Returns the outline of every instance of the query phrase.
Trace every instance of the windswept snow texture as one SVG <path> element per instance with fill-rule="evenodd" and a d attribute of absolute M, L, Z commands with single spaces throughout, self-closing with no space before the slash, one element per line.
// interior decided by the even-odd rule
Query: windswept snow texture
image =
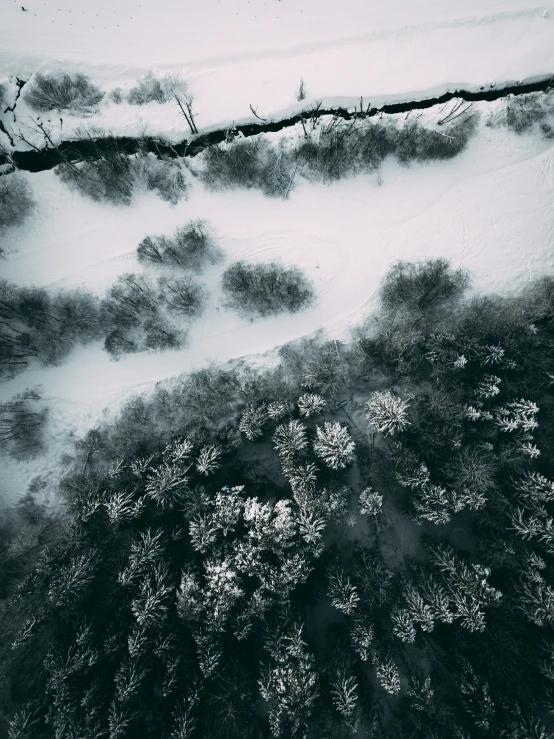
<path fill-rule="evenodd" d="M 45 400 L 55 409 L 49 429 L 50 453 L 24 466 L 7 460 L 1 469 L 2 485 L 10 499 L 22 493 L 34 475 L 57 471 L 66 434 L 72 430 L 80 434 L 101 418 L 104 407 L 115 413 L 124 399 L 136 392 L 151 389 L 155 383 L 214 361 L 264 353 L 290 340 L 325 328 L 331 337 L 346 337 L 351 326 L 371 310 L 381 278 L 395 260 L 443 257 L 472 270 L 475 290 L 504 292 L 521 289 L 532 279 L 554 271 L 552 194 L 554 186 L 554 144 L 537 133 L 521 136 L 482 124 L 466 151 L 452 161 L 405 168 L 388 159 L 379 175 L 348 180 L 331 186 L 300 184 L 287 200 L 269 199 L 254 191 L 211 193 L 194 184 L 189 199 L 172 208 L 152 195 L 140 195 L 129 209 L 99 205 L 69 191 L 51 171 L 30 176 L 39 204 L 28 224 L 13 233 L 10 246 L 15 250 L 3 264 L 3 277 L 16 283 L 56 287 L 84 286 L 101 295 L 120 273 L 143 270 L 136 259 L 136 247 L 145 234 L 169 233 L 190 219 L 205 218 L 211 223 L 227 260 L 206 270 L 202 278 L 212 294 L 205 315 L 191 326 L 189 349 L 158 354 L 137 353 L 114 363 L 98 344 L 76 350 L 61 367 L 32 368 L 0 387 L 0 398 L 7 399 L 26 387 L 43 384 Z M 251 322 L 223 309 L 219 281 L 225 266 L 238 258 L 253 262 L 278 260 L 301 268 L 314 283 L 318 299 L 313 310 Z"/>
<path fill-rule="evenodd" d="M 126 92 L 151 68 L 157 75 L 176 74 L 187 80 L 200 132 L 256 120 L 250 106 L 262 117 L 277 120 L 308 108 L 319 99 L 325 108 L 354 106 L 362 95 L 366 106 L 431 97 L 448 90 L 469 89 L 549 75 L 554 69 L 554 8 L 519 1 L 437 0 L 345 0 L 339 3 L 316 0 L 209 0 L 187 5 L 179 0 L 93 0 L 34 0 L 23 13 L 20 0 L 5 0 L 0 31 L 0 82 L 14 74 L 26 80 L 35 72 L 69 71 L 86 73 L 105 92 L 119 86 Z M 78 125 L 100 126 L 118 135 L 135 135 L 140 130 L 176 141 L 190 134 L 175 103 L 135 106 L 111 103 L 106 95 L 97 114 L 86 119 L 54 113 L 42 117 L 51 123 L 53 138 L 69 137 Z M 4 123 L 10 131 L 29 122 L 24 93 L 16 109 L 17 122 L 7 114 Z M 306 84 L 307 99 L 297 103 L 296 93 L 301 77 Z M 45 144 L 27 128 L 24 135 L 36 145 Z M 0 133 L 0 144 L 9 145 L 6 134 Z M 16 139 L 16 148 L 25 147 Z"/>

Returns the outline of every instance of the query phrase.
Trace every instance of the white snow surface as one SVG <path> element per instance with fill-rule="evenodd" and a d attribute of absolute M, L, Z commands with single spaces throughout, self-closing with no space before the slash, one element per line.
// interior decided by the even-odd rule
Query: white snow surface
<path fill-rule="evenodd" d="M 363 95 L 364 105 L 432 97 L 447 90 L 488 88 L 491 84 L 537 78 L 554 72 L 554 8 L 515 0 L 341 0 L 203 0 L 197 3 L 178 0 L 51 0 L 30 0 L 24 13 L 21 0 L 4 0 L 0 30 L 0 81 L 60 70 L 86 73 L 105 92 L 120 86 L 125 92 L 150 69 L 158 75 L 177 74 L 187 81 L 200 133 L 254 120 L 250 105 L 261 116 L 275 121 L 310 107 L 316 99 L 326 107 L 353 107 Z M 141 130 L 175 142 L 190 135 L 175 102 L 137 106 L 112 103 L 106 95 L 95 115 L 85 118 L 56 111 L 42 116 L 55 139 L 71 137 L 81 125 L 100 127 L 119 135 L 135 135 Z M 35 146 L 45 143 L 27 127 L 35 113 L 26 106 L 22 94 L 15 115 L 5 114 L 5 125 L 16 137 L 19 129 Z M 300 103 L 295 98 L 301 77 L 305 82 L 308 97 Z M 0 144 L 10 147 L 7 137 L 0 132 Z M 16 86 L 11 84 L 9 103 L 13 103 Z M 26 146 L 16 138 L 17 149 Z"/>
<path fill-rule="evenodd" d="M 379 176 L 355 178 L 329 187 L 301 183 L 286 201 L 272 200 L 250 191 L 212 193 L 195 184 L 188 199 L 173 207 L 151 195 L 138 195 L 129 209 L 97 204 L 69 191 L 51 171 L 28 176 L 39 204 L 28 223 L 9 234 L 10 257 L 0 264 L 1 276 L 20 285 L 35 284 L 50 288 L 83 286 L 100 295 L 121 273 L 142 270 L 135 257 L 136 244 L 147 234 L 169 233 L 190 219 L 204 217 L 211 222 L 227 260 L 202 276 L 212 295 L 205 315 L 191 326 L 189 348 L 174 352 L 132 355 L 113 363 L 99 344 L 77 348 L 61 367 L 32 367 L 0 388 L 1 401 L 28 387 L 42 384 L 44 402 L 51 407 L 47 453 L 25 464 L 3 457 L 0 461 L 0 497 L 15 502 L 36 474 L 53 481 L 63 470 L 63 455 L 73 434 L 80 435 L 101 419 L 105 408 L 113 416 L 127 397 L 212 360 L 264 355 L 285 342 L 324 328 L 331 337 L 347 338 L 350 327 L 370 311 L 383 273 L 399 258 L 445 257 L 472 270 L 476 290 L 505 292 L 522 288 L 532 278 L 553 272 L 553 144 L 536 134 L 518 137 L 508 131 L 481 126 L 465 153 L 451 161 L 407 168 L 387 160 Z M 322 101 L 323 107 L 353 107 L 363 95 L 364 105 L 425 98 L 454 89 L 477 89 L 554 73 L 554 7 L 517 0 L 326 0 L 4 0 L 0 13 L 0 83 L 8 83 L 8 104 L 14 103 L 15 79 L 59 70 L 86 73 L 105 93 L 118 86 L 125 91 L 151 69 L 156 75 L 177 74 L 188 82 L 200 132 L 256 120 L 249 105 L 265 118 L 277 120 Z M 274 259 L 300 266 L 314 282 L 318 298 L 315 308 L 295 316 L 283 316 L 251 323 L 223 310 L 218 285 L 222 269 L 237 257 L 259 262 Z M 144 131 L 176 142 L 189 134 L 175 104 L 136 106 L 111 103 L 107 94 L 91 117 L 54 113 L 42 116 L 55 138 L 68 137 L 81 125 L 102 127 L 120 136 Z M 14 113 L 3 113 L 3 121 L 20 149 L 19 130 L 37 146 L 44 142 L 28 128 L 31 114 L 22 94 Z M 305 82 L 308 98 L 298 103 L 295 92 L 301 77 Z M 10 149 L 9 139 L 0 132 L 0 145 Z"/>
<path fill-rule="evenodd" d="M 402 167 L 388 159 L 379 175 L 359 177 L 328 186 L 300 183 L 288 200 L 270 199 L 254 191 L 210 192 L 194 183 L 189 198 L 172 207 L 151 194 L 137 195 L 131 207 L 101 206 L 71 191 L 50 171 L 29 176 L 39 204 L 29 223 L 12 232 L 10 257 L 2 264 L 2 276 L 18 284 L 33 284 L 51 288 L 83 286 L 101 296 L 120 273 L 145 270 L 156 276 L 156 267 L 143 268 L 136 260 L 136 246 L 146 234 L 169 233 L 193 217 L 208 219 L 226 256 L 224 263 L 211 267 L 200 277 L 212 295 L 206 313 L 191 326 L 189 347 L 178 351 L 134 354 L 114 363 L 99 344 L 77 348 L 61 367 L 32 367 L 0 387 L 0 399 L 8 399 L 28 386 L 43 385 L 43 399 L 53 410 L 48 430 L 49 452 L 24 465 L 4 458 L 0 474 L 0 483 L 8 500 L 17 498 L 36 474 L 54 476 L 60 472 L 60 454 L 67 449 L 68 434 L 80 435 L 102 418 L 105 407 L 113 416 L 126 398 L 205 363 L 267 353 L 286 342 L 324 328 L 329 336 L 347 339 L 352 326 L 371 311 L 380 281 L 390 265 L 399 259 L 413 260 L 442 256 L 472 271 L 476 291 L 505 293 L 523 288 L 531 280 L 554 270 L 553 232 L 554 144 L 537 133 L 517 136 L 504 128 L 491 128 L 481 123 L 467 150 L 452 161 Z M 251 322 L 223 309 L 219 281 L 223 269 L 237 258 L 253 262 L 275 260 L 302 268 L 315 285 L 318 301 L 309 311 Z M 439 110 L 431 109 L 427 115 L 436 117 Z"/>

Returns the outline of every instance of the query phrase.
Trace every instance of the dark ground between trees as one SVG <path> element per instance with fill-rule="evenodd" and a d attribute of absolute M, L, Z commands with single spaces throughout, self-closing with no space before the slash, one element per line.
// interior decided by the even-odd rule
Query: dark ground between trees
<path fill-rule="evenodd" d="M 554 280 L 546 277 L 518 296 L 465 298 L 469 278 L 440 259 L 423 264 L 398 264 L 383 284 L 381 311 L 346 344 L 315 338 L 283 346 L 277 367 L 262 372 L 242 363 L 205 369 L 129 402 L 116 423 L 95 429 L 77 444 L 59 488 L 66 509 L 54 519 L 28 499 L 4 521 L 1 557 L 2 654 L 1 708 L 10 738 L 83 737 L 438 737 L 549 737 L 553 735 L 552 598 L 553 559 L 552 504 L 554 497 L 553 417 Z"/>

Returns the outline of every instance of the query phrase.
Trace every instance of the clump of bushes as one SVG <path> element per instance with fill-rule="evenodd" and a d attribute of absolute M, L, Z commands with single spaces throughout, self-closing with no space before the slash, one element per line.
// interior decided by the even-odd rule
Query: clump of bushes
<path fill-rule="evenodd" d="M 215 264 L 223 258 L 223 253 L 214 241 L 205 220 L 195 220 L 178 229 L 172 237 L 160 236 L 148 236 L 142 240 L 137 248 L 137 257 L 139 262 L 171 266 L 201 272 L 207 264 Z"/>
<path fill-rule="evenodd" d="M 267 195 L 286 198 L 291 191 L 297 173 L 312 181 L 330 183 L 353 175 L 375 172 L 387 156 L 395 155 L 402 164 L 408 165 L 413 162 L 426 162 L 453 158 L 463 151 L 475 129 L 477 116 L 468 111 L 440 130 L 427 128 L 415 121 L 410 121 L 399 127 L 393 122 L 362 120 L 344 121 L 338 115 L 317 125 L 293 149 L 282 140 L 275 148 L 263 135 L 250 138 L 238 138 L 226 143 L 209 147 L 202 155 L 203 168 L 198 175 L 206 185 L 214 189 L 239 187 L 259 189 Z"/>
<path fill-rule="evenodd" d="M 45 365 L 55 365 L 61 362 L 78 342 L 85 344 L 101 336 L 101 328 L 99 318 L 99 307 L 97 299 L 89 293 L 79 290 L 50 293 L 43 288 L 29 287 L 21 288 L 4 281 L 0 281 L 0 320 L 2 324 L 2 340 L 0 344 L 0 375 L 9 378 L 22 371 L 32 357 L 36 357 Z"/>
<path fill-rule="evenodd" d="M 276 315 L 284 312 L 297 313 L 313 304 L 315 297 L 312 284 L 298 268 L 286 268 L 277 263 L 255 264 L 248 264 L 243 261 L 239 261 L 230 266 L 224 273 L 222 279 L 222 287 L 227 299 L 227 305 L 240 313 L 252 316 L 264 316 Z"/>
<path fill-rule="evenodd" d="M 440 308 L 444 303 L 452 303 L 460 298 L 469 286 L 470 282 L 468 272 L 462 269 L 454 270 L 446 259 L 439 258 L 418 262 L 410 262 L 400 261 L 391 268 L 384 279 L 381 289 L 381 303 L 387 310 L 401 310 L 414 316 Z"/>
<path fill-rule="evenodd" d="M 0 176 L 0 233 L 5 229 L 22 225 L 29 216 L 35 206 L 35 202 L 32 195 L 32 190 L 27 180 L 17 172 Z M 0 245 L 0 257 L 2 254 L 2 248 Z"/>
<path fill-rule="evenodd" d="M 48 414 L 48 409 L 35 406 L 41 399 L 40 388 L 27 389 L 8 402 L 0 404 L 0 449 L 5 449 L 9 455 L 17 459 L 24 459 L 34 456 L 43 451 L 45 445 L 44 434 L 44 427 Z"/>
<path fill-rule="evenodd" d="M 205 303 L 205 296 L 202 288 L 191 280 L 165 279 L 161 277 L 157 288 L 147 277 L 135 274 L 126 274 L 119 277 L 115 284 L 109 290 L 107 296 L 102 305 L 102 324 L 109 332 L 105 340 L 104 348 L 113 358 L 118 359 L 125 354 L 148 350 L 161 351 L 186 347 L 187 333 L 181 327 L 177 328 L 169 319 L 168 313 L 193 317 L 199 315 Z"/>
<path fill-rule="evenodd" d="M 118 205 L 129 205 L 134 191 L 140 189 L 154 191 L 163 200 L 175 204 L 186 194 L 187 186 L 181 161 L 164 158 L 160 159 L 154 155 L 143 150 L 132 156 L 128 155 L 122 148 L 118 140 L 98 129 L 78 131 L 78 140 L 85 144 L 83 158 L 79 163 L 65 161 L 57 167 L 56 172 L 64 183 L 96 201 L 107 202 Z"/>
<path fill-rule="evenodd" d="M 238 187 L 260 189 L 265 195 L 286 198 L 292 188 L 295 171 L 294 156 L 283 143 L 274 148 L 262 135 L 250 138 L 238 138 L 225 144 L 211 146 L 202 155 L 203 166 L 199 178 L 211 189 L 225 189 Z"/>
<path fill-rule="evenodd" d="M 146 76 L 139 80 L 136 85 L 129 92 L 127 96 L 127 101 L 133 105 L 143 105 L 152 102 L 156 102 L 162 104 L 167 102 L 177 95 L 186 93 L 186 83 L 177 76 L 173 75 L 166 75 L 160 79 L 156 78 L 151 71 Z"/>
<path fill-rule="evenodd" d="M 92 83 L 88 77 L 82 74 L 69 74 L 60 72 L 47 75 L 37 74 L 26 91 L 25 100 L 28 105 L 37 111 L 44 112 L 55 110 L 71 110 L 79 112 L 87 112 L 99 103 L 104 94 Z"/>
<path fill-rule="evenodd" d="M 195 317 L 201 314 L 204 308 L 207 298 L 207 292 L 203 287 L 189 276 L 187 275 L 178 278 L 170 277 L 160 277 L 158 283 L 161 299 L 169 311 L 174 314 Z"/>
<path fill-rule="evenodd" d="M 519 135 L 529 131 L 538 124 L 541 124 L 541 128 L 546 135 L 550 136 L 551 126 L 544 120 L 554 115 L 554 91 L 550 90 L 546 92 L 538 92 L 515 96 L 510 96 L 506 103 L 499 121 Z"/>

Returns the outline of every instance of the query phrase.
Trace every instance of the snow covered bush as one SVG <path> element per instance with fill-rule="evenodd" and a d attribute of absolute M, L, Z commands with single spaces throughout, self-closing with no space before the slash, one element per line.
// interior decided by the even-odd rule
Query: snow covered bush
<path fill-rule="evenodd" d="M 9 174 L 0 176 L 0 235 L 5 229 L 22 225 L 29 216 L 35 205 L 31 187 L 26 179 L 20 174 L 16 172 Z M 3 248 L 0 244 L 0 256 L 3 256 Z"/>
<path fill-rule="evenodd" d="M 160 236 L 147 236 L 142 240 L 137 248 L 137 257 L 139 262 L 170 266 L 200 272 L 208 265 L 222 261 L 223 253 L 215 243 L 207 222 L 202 219 L 189 222 L 176 230 L 172 237 Z"/>
<path fill-rule="evenodd" d="M 333 423 L 325 422 L 323 426 L 316 426 L 316 439 L 313 444 L 314 452 L 332 469 L 337 470 L 345 468 L 352 459 L 355 445 L 350 436 L 348 429 L 337 422 Z"/>
<path fill-rule="evenodd" d="M 370 399 L 365 405 L 365 415 L 369 424 L 385 435 L 393 435 L 404 430 L 410 423 L 407 418 L 406 412 L 410 405 L 387 390 L 384 392 L 375 392 Z"/>
<path fill-rule="evenodd" d="M 227 300 L 227 306 L 240 313 L 250 316 L 260 316 L 264 317 L 285 312 L 296 313 L 309 307 L 314 302 L 314 291 L 311 283 L 298 268 L 286 268 L 276 263 L 253 264 L 240 261 L 231 265 L 224 273 L 222 279 L 222 288 Z"/>
<path fill-rule="evenodd" d="M 41 112 L 45 112 L 57 109 L 73 111 L 80 113 L 92 112 L 104 95 L 90 80 L 87 76 L 80 74 L 71 75 L 63 72 L 48 75 L 36 74 L 26 91 L 24 97 L 26 103 L 32 108 Z"/>
<path fill-rule="evenodd" d="M 151 102 L 156 102 L 162 104 L 168 102 L 177 94 L 182 94 L 186 92 L 187 87 L 185 81 L 174 75 L 166 75 L 160 79 L 156 78 L 151 71 L 146 76 L 140 79 L 135 86 L 130 89 L 127 95 L 127 102 L 133 105 L 144 105 Z"/>

